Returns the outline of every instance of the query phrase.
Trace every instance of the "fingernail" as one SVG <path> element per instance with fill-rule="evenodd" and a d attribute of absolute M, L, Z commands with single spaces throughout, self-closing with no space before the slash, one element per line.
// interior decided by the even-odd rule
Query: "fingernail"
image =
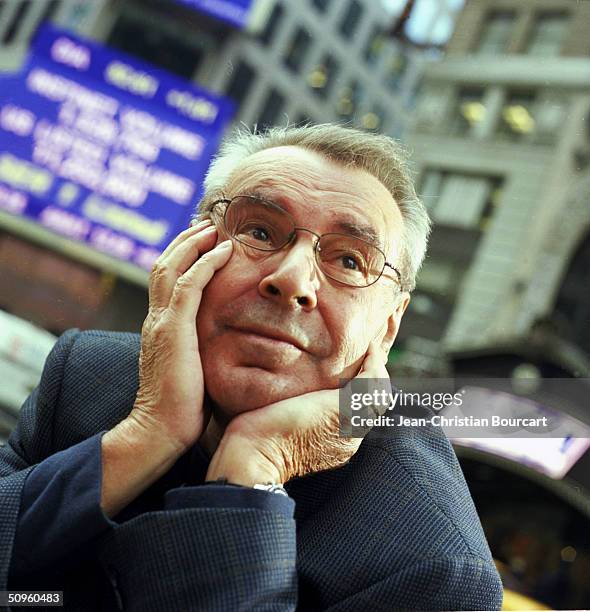
<path fill-rule="evenodd" d="M 213 225 L 214 226 L 207 227 L 207 228 L 203 230 L 202 234 L 207 234 L 212 232 L 216 230 L 217 228 Z"/>
<path fill-rule="evenodd" d="M 232 246 L 232 241 L 230 240 L 225 240 L 218 245 L 218 248 L 222 249 L 226 249 Z"/>

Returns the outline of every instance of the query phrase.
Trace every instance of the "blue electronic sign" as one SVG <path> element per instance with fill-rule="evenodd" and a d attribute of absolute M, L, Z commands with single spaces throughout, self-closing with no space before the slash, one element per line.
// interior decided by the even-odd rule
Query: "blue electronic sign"
<path fill-rule="evenodd" d="M 157 257 L 176 234 L 187 226 L 194 207 L 201 195 L 202 180 L 233 111 L 231 102 L 153 67 L 97 44 L 50 27 L 44 27 L 37 36 L 25 67 L 18 76 L 0 79 L 0 209 L 30 218 L 51 230 L 149 270 Z"/>
<path fill-rule="evenodd" d="M 176 0 L 179 2 L 222 21 L 226 22 L 237 28 L 242 28 L 246 26 L 251 8 L 254 0 Z"/>

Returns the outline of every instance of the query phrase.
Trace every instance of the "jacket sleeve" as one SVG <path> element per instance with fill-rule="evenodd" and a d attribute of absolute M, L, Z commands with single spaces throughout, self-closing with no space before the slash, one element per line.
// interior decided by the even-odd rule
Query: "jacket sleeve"
<path fill-rule="evenodd" d="M 285 498 L 279 502 L 273 493 L 224 486 L 224 492 L 215 491 L 217 485 L 202 485 L 184 493 L 176 488 L 166 495 L 166 510 L 145 513 L 115 528 L 105 541 L 99 558 L 116 592 L 120 606 L 127 610 L 156 611 L 174 609 L 223 611 L 236 609 L 290 611 L 295 610 L 297 600 L 296 542 L 293 500 Z"/>
<path fill-rule="evenodd" d="M 63 369 L 71 347 L 80 331 L 74 328 L 62 335 L 52 350 L 46 361 L 40 383 L 27 399 L 21 409 L 18 423 L 6 444 L 0 447 L 0 590 L 6 590 L 9 569 L 13 551 L 14 536 L 16 532 L 24 483 L 32 468 L 51 453 L 53 430 L 53 407 L 60 392 Z"/>
<path fill-rule="evenodd" d="M 489 560 L 467 555 L 466 556 L 435 557 L 412 564 L 399 571 L 328 608 L 326 612 L 351 612 L 355 610 L 371 609 L 375 612 L 397 610 L 447 610 L 451 611 L 470 610 L 498 610 L 502 609 L 503 589 L 499 582 L 496 568 Z M 391 608 L 394 601 L 396 608 Z"/>
<path fill-rule="evenodd" d="M 102 511 L 100 505 L 101 483 L 101 432 L 67 449 L 55 453 L 34 467 L 26 479 L 23 490 L 9 574 L 9 584 L 17 582 L 25 587 L 30 574 L 56 568 L 65 569 L 73 564 L 78 564 L 92 554 L 93 548 L 87 544 L 115 524 Z"/>

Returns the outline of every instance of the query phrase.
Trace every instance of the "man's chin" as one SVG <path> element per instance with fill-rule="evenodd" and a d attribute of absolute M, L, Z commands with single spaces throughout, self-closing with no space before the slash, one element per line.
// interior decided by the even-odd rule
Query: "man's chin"
<path fill-rule="evenodd" d="M 317 389 L 308 384 L 302 384 L 300 378 L 291 375 L 287 376 L 283 373 L 276 373 L 257 367 L 234 367 L 223 377 L 219 371 L 212 377 L 206 377 L 207 383 L 207 392 L 214 404 L 214 412 L 220 417 L 230 420 L 240 414 L 260 408 L 293 397 L 304 394 Z"/>

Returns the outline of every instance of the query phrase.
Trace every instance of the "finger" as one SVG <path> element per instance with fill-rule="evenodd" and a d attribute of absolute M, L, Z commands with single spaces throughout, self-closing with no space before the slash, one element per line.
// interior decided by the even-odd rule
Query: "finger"
<path fill-rule="evenodd" d="M 385 365 L 387 357 L 381 347 L 380 343 L 376 341 L 372 341 L 369 346 L 364 360 L 358 375 L 351 382 L 351 389 L 359 391 L 358 384 L 355 388 L 354 380 L 363 379 L 362 388 L 362 393 L 367 393 L 377 398 L 374 405 L 365 405 L 366 409 L 372 410 L 375 416 L 382 414 L 387 410 L 390 402 L 392 391 L 391 379 Z"/>
<path fill-rule="evenodd" d="M 377 341 L 372 341 L 369 346 L 368 350 L 359 373 L 356 377 L 363 378 L 389 378 L 389 374 L 385 366 L 387 359 L 386 355 L 382 350 Z"/>
<path fill-rule="evenodd" d="M 232 240 L 226 240 L 200 257 L 183 275 L 179 277 L 175 285 L 170 302 L 170 308 L 182 319 L 189 321 L 194 321 L 201 301 L 202 292 L 215 273 L 228 262 L 233 250 L 233 244 Z"/>
<path fill-rule="evenodd" d="M 167 256 L 158 260 L 155 265 L 150 276 L 149 294 L 150 306 L 158 308 L 164 308 L 168 306 L 177 280 L 205 253 L 213 248 L 217 239 L 216 226 L 209 226 L 189 236 L 177 245 L 175 249 L 170 251 Z"/>
<path fill-rule="evenodd" d="M 176 276 L 174 280 L 187 271 L 199 257 L 214 247 L 218 238 L 218 232 L 216 226 L 211 225 L 190 236 L 182 242 L 178 244 L 176 248 L 170 252 L 166 258 L 162 260 L 162 264 L 169 269 L 175 272 Z"/>
<path fill-rule="evenodd" d="M 196 233 L 200 232 L 212 225 L 212 219 L 205 219 L 199 223 L 191 226 L 180 233 L 174 238 L 159 257 L 158 259 L 165 259 L 177 246 Z"/>

